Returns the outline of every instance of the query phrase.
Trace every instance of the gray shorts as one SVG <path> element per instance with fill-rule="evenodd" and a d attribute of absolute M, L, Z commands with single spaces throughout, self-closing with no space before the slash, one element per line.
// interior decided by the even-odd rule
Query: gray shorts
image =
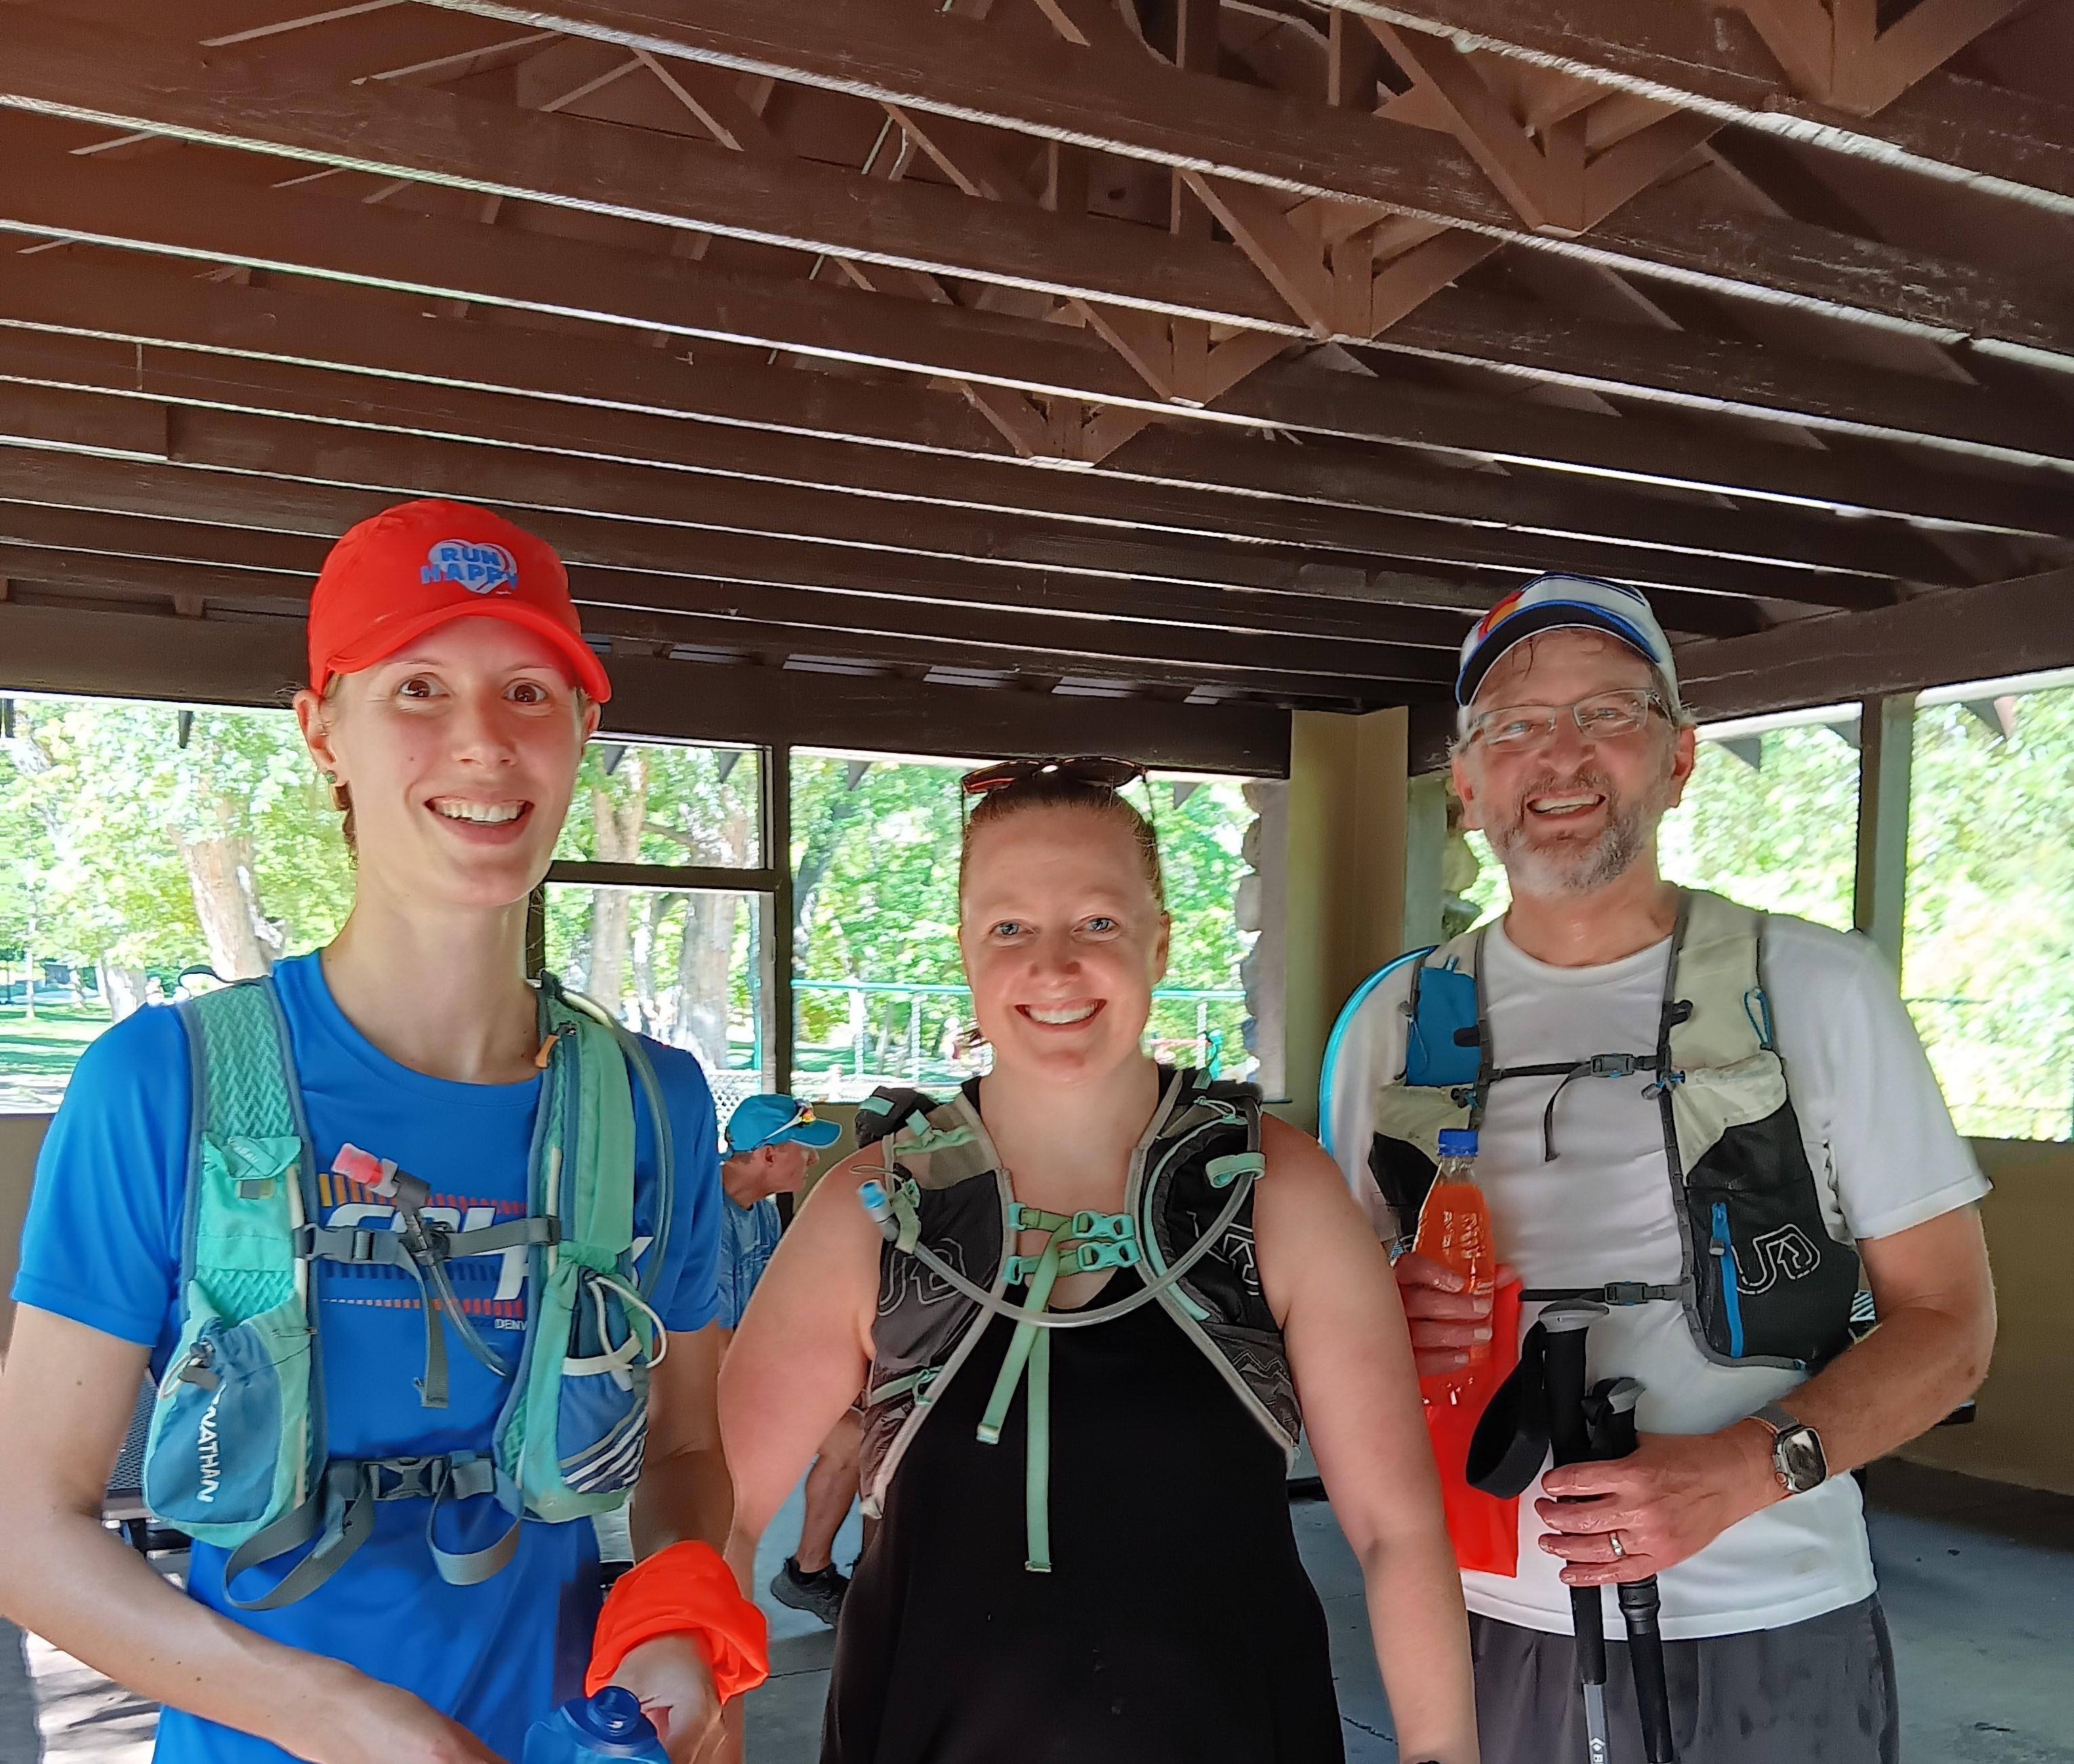
<path fill-rule="evenodd" d="M 1663 1644 L 1673 1730 L 1679 1764 L 1898 1764 L 1899 1731 L 1893 1656 L 1886 1622 L 1875 1599 L 1784 1628 Z M 1482 1759 L 1488 1764 L 1582 1764 L 1588 1754 L 1572 1639 L 1472 1614 L 1470 1622 Z M 1643 1764 L 1638 1721 L 1626 1644 L 1609 1638 L 1607 1697 L 1612 1764 Z"/>

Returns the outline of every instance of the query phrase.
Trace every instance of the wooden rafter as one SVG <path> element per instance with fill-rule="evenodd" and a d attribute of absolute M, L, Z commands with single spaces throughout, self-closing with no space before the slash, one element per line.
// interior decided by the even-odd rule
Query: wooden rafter
<path fill-rule="evenodd" d="M 2064 213 L 2074 213 L 2074 106 L 1985 85 L 1942 67 L 1956 51 L 2015 10 L 2013 0 L 1947 0 L 1915 7 L 1883 36 L 1870 32 L 1865 6 L 1841 6 L 1832 13 L 1813 0 L 1745 0 L 1746 29 L 1715 7 L 1656 0 L 1336 0 L 1339 6 L 1406 29 L 1426 32 L 1651 100 L 1679 105 L 1846 154 L 1905 166 L 1923 174 Z"/>
<path fill-rule="evenodd" d="M 577 119 L 535 119 L 521 128 L 495 106 L 411 89 L 336 87 L 278 55 L 205 59 L 150 37 L 118 38 L 14 3 L 0 103 L 631 218 L 1122 304 L 1250 328 L 1301 332 L 1254 268 L 1229 248 L 962 200 L 953 192 L 911 184 L 864 210 L 845 196 L 849 174 L 804 163 L 773 167 L 712 147 L 600 132 Z M 900 9 L 896 35 L 891 0 L 852 0 L 837 13 L 804 0 L 710 0 L 699 23 L 664 25 L 607 0 L 569 0 L 553 9 L 440 0 L 457 9 L 553 24 L 663 56 L 762 72 L 1070 140 L 1293 193 L 1386 204 L 1415 215 L 1540 244 L 1467 157 L 1431 136 L 1150 61 L 1128 71 L 1066 44 L 1018 55 L 1009 84 L 983 24 Z M 1809 226 L 1719 214 L 1701 231 L 1655 213 L 1594 238 L 1600 255 L 1643 273 L 1671 274 L 1721 291 L 1980 336 L 2047 353 L 2074 352 L 2074 304 L 1967 266 L 1928 266 Z"/>
<path fill-rule="evenodd" d="M 603 727 L 607 734 L 911 749 L 915 729 L 926 728 L 948 750 L 967 753 L 1059 753 L 1085 738 L 1089 706 L 1079 697 L 984 692 L 903 680 L 892 691 L 882 683 L 771 667 L 707 666 L 689 673 L 685 662 L 614 658 L 614 692 Z M 190 702 L 275 704 L 304 676 L 304 647 L 300 624 L 291 620 L 188 620 L 25 604 L 0 605 L 0 651 L 8 657 L 10 681 L 23 688 L 63 692 L 120 692 Z M 1103 729 L 1114 745 L 1152 763 L 1272 775 L 1287 770 L 1288 718 L 1264 705 L 1182 704 L 1124 698 L 1103 700 Z"/>
<path fill-rule="evenodd" d="M 1165 430 L 1144 436 L 1090 471 L 1064 473 L 1014 466 L 950 395 L 918 387 L 900 394 L 819 374 L 737 364 L 707 369 L 607 339 L 559 338 L 549 350 L 506 324 L 367 311 L 364 300 L 291 285 L 241 291 L 60 258 L 14 276 L 0 292 L 0 324 L 96 333 L 113 344 L 48 370 L 97 383 L 341 415 L 359 404 L 410 428 L 539 437 L 539 444 L 933 502 L 1051 514 L 1101 523 L 1362 550 L 1370 536 L 1359 511 L 1410 514 L 1609 540 L 1942 580 L 1940 560 L 1899 530 L 1865 520 L 1842 523 L 1780 509 L 1762 518 L 1568 480 L 1441 470 L 1331 445 L 1297 448 L 1228 433 Z M 523 395 L 504 406 L 454 400 L 427 386 L 435 378 L 458 387 Z M 300 370 L 287 378 L 265 374 L 261 361 Z"/>

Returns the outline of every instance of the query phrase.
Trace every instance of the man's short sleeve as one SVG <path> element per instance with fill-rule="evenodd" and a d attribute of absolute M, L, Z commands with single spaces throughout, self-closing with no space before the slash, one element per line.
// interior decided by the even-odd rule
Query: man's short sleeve
<path fill-rule="evenodd" d="M 40 1151 L 13 1293 L 14 1299 L 133 1343 L 155 1346 L 169 1328 L 178 1275 L 192 1092 L 186 1033 L 175 1009 L 152 1006 L 110 1027 L 83 1055 Z"/>
<path fill-rule="evenodd" d="M 685 1051 L 649 1042 L 644 1044 L 653 1062 L 670 1120 L 675 1165 L 670 1236 L 655 1292 L 656 1308 L 671 1332 L 692 1332 L 714 1321 L 717 1311 L 717 1279 L 721 1198 L 717 1121 L 709 1086 L 696 1060 Z"/>
<path fill-rule="evenodd" d="M 1851 1237 L 1860 1240 L 1890 1236 L 1978 1200 L 1990 1190 L 1969 1146 L 1955 1127 L 1924 1049 L 1891 972 L 1873 945 L 1863 939 L 1791 921 L 1776 921 L 1767 973 L 1791 1084 L 1808 1061 L 1821 1126 L 1826 1132 L 1839 1204 Z"/>

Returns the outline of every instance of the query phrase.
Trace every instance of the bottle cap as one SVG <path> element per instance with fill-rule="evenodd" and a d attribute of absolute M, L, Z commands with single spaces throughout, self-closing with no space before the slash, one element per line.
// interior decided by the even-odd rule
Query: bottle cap
<path fill-rule="evenodd" d="M 622 1745 L 630 1741 L 654 1741 L 655 1731 L 634 1692 L 621 1685 L 608 1685 L 588 1698 L 577 1700 L 567 1706 L 571 1721 L 588 1737 Z"/>
<path fill-rule="evenodd" d="M 1438 1134 L 1438 1151 L 1442 1158 L 1475 1156 L 1478 1148 L 1477 1132 L 1472 1129 L 1443 1129 Z"/>

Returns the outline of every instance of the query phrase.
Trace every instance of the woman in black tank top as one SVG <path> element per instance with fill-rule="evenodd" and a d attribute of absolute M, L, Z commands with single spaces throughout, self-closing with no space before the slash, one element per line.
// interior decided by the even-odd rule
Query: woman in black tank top
<path fill-rule="evenodd" d="M 1296 1554 L 1284 1486 L 1291 1380 L 1321 1473 L 1365 1575 L 1378 1655 L 1404 1758 L 1473 1764 L 1477 1756 L 1465 1621 L 1401 1314 L 1382 1251 L 1320 1147 L 1275 1121 L 1260 1123 L 1258 1157 L 1163 1163 L 1174 1201 L 1190 1181 L 1208 1196 L 1191 1285 L 1175 1284 L 1192 1241 L 1093 1254 L 1055 1280 L 1046 1244 L 1099 1242 L 1160 1146 L 1191 1144 L 1178 1113 L 1204 1093 L 1155 1068 L 1140 1046 L 1167 937 L 1151 828 L 1094 762 L 999 766 L 967 781 L 983 797 L 968 827 L 961 879 L 961 945 L 995 1067 L 956 1107 L 912 1118 L 890 1151 L 867 1148 L 828 1175 L 781 1243 L 734 1341 L 722 1378 L 723 1436 L 736 1481 L 737 1567 L 842 1409 L 867 1390 L 866 1489 L 884 1515 L 845 1602 L 824 1736 L 824 1764 L 1332 1764 L 1343 1757 L 1323 1611 Z M 1018 1325 L 1018 1312 L 1063 1320 L 1099 1312 L 1090 1327 Z M 1010 1283 L 988 1298 L 1005 1237 Z M 1014 1196 L 1006 1230 L 996 1194 Z"/>

